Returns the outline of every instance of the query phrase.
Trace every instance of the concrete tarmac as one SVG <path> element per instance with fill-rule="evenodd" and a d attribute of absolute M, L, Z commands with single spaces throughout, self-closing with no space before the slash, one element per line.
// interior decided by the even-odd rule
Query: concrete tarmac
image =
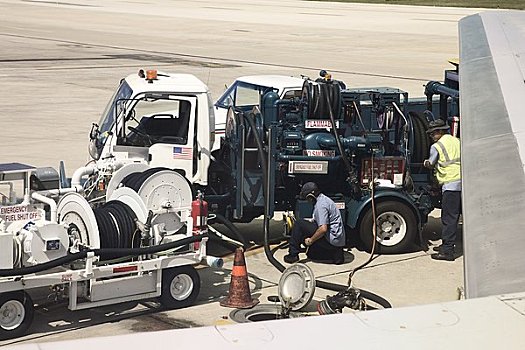
<path fill-rule="evenodd" d="M 473 9 L 350 4 L 293 0 L 281 1 L 202 0 L 174 1 L 150 0 L 142 1 L 106 0 L 32 1 L 0 0 L 0 35 L 3 44 L 0 50 L 0 124 L 0 163 L 19 162 L 37 166 L 58 166 L 59 160 L 65 160 L 68 175 L 88 161 L 88 134 L 92 123 L 97 121 L 121 78 L 142 68 L 194 74 L 208 84 L 215 99 L 237 76 L 257 74 L 276 74 L 317 76 L 319 69 L 326 69 L 351 87 L 374 86 L 392 86 L 408 91 L 411 96 L 423 96 L 423 85 L 430 80 L 442 80 L 448 59 L 458 57 L 457 23 L 460 18 L 480 11 Z M 119 305 L 75 312 L 68 311 L 64 302 L 55 305 L 45 302 L 37 311 L 30 335 L 0 344 L 39 342 L 228 323 L 230 310 L 219 307 L 218 301 L 228 293 L 230 261 L 223 270 L 201 269 L 202 286 L 197 305 L 183 310 L 163 311 L 153 302 Z M 396 307 L 455 300 L 462 285 L 462 257 L 453 262 L 437 262 L 430 259 L 428 249 L 416 249 L 411 253 L 379 257 L 353 278 L 355 286 L 369 290 L 386 298 Z M 260 249 L 246 254 L 251 290 L 264 304 L 268 295 L 275 295 L 280 274 L 267 261 Z M 367 253 L 355 247 L 348 249 L 346 264 L 337 266 L 308 263 L 321 280 L 345 284 L 350 271 L 368 258 Z M 438 244 L 440 226 L 438 218 L 432 218 L 423 235 L 432 246 Z M 262 235 L 261 222 L 255 222 L 245 228 Z M 334 292 L 317 289 L 314 300 L 319 300 Z M 275 255 L 279 260 L 286 253 L 280 249 Z"/>
<path fill-rule="evenodd" d="M 457 20 L 478 11 L 474 9 L 371 5 L 290 0 L 286 1 L 251 1 L 231 0 L 218 2 L 210 0 L 194 1 L 120 1 L 116 0 L 70 1 L 0 1 L 0 34 L 3 44 L 0 50 L 0 97 L 2 130 L 0 162 L 16 161 L 38 166 L 57 166 L 59 160 L 64 160 L 69 174 L 88 161 L 87 148 L 89 131 L 92 123 L 97 121 L 121 78 L 142 68 L 156 68 L 163 71 L 192 73 L 208 84 L 215 99 L 238 76 L 256 74 L 305 75 L 316 78 L 320 69 L 325 69 L 352 87 L 375 86 L 392 86 L 408 91 L 411 96 L 423 96 L 423 84 L 430 80 L 441 80 L 449 58 L 458 57 Z"/>

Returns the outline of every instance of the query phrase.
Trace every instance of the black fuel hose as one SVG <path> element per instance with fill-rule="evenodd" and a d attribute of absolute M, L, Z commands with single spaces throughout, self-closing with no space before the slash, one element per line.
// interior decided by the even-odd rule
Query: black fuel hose
<path fill-rule="evenodd" d="M 270 263 L 275 267 L 282 273 L 285 269 L 283 265 L 274 257 L 270 249 L 269 244 L 269 219 L 270 221 L 269 212 L 269 197 L 268 193 L 269 185 L 268 180 L 269 182 L 269 168 L 268 164 L 270 159 L 270 157 L 267 158 L 264 152 L 264 147 L 260 136 L 257 132 L 253 132 L 254 136 L 257 145 L 257 149 L 261 160 L 261 165 L 263 176 L 263 193 L 265 201 L 264 210 L 263 231 L 264 229 L 264 240 L 263 245 L 265 254 Z M 246 118 L 253 129 L 255 123 L 247 115 Z M 268 134 L 268 138 L 270 141 L 271 134 L 271 130 Z M 268 152 L 270 152 L 270 145 L 268 145 Z"/>
<path fill-rule="evenodd" d="M 286 269 L 273 255 L 269 247 L 269 216 L 265 215 L 264 226 L 264 248 L 265 254 L 267 258 L 273 266 L 277 268 L 281 273 Z M 384 308 L 391 308 L 392 306 L 387 300 L 380 296 L 367 290 L 359 289 L 361 296 L 366 299 L 370 300 L 380 305 Z M 316 279 L 316 287 L 317 287 L 338 292 L 347 290 L 349 286 L 338 284 L 322 281 Z"/>
<path fill-rule="evenodd" d="M 249 248 L 250 244 L 243 236 L 237 227 L 229 220 L 225 217 L 220 214 L 215 213 L 215 219 L 221 223 L 222 224 L 226 226 L 235 237 L 233 237 L 235 238 L 229 237 L 233 239 L 237 239 L 243 246 L 245 250 Z"/>
<path fill-rule="evenodd" d="M 269 225 L 270 221 L 269 208 L 270 205 L 269 200 L 269 196 L 266 195 L 270 187 L 268 169 L 270 168 L 268 163 L 265 168 L 267 172 L 263 173 L 264 179 L 264 183 L 265 203 L 263 228 L 264 232 L 264 252 L 269 262 L 282 273 L 286 269 L 273 255 L 269 246 Z M 380 305 L 384 308 L 392 308 L 391 304 L 385 299 L 371 292 L 359 289 L 363 298 L 370 300 Z M 332 290 L 337 292 L 347 290 L 349 286 L 316 280 L 316 286 L 323 289 Z M 256 142 L 259 153 L 261 155 L 261 159 L 265 159 L 261 140 L 256 140 L 260 137 L 255 133 Z M 270 129 L 268 133 L 268 140 L 272 140 L 272 130 Z M 268 142 L 268 148 L 271 152 L 271 146 Z M 270 155 L 266 161 L 270 162 Z M 333 124 L 333 125 L 335 129 L 335 124 Z"/>
<path fill-rule="evenodd" d="M 86 258 L 89 252 L 93 252 L 95 256 L 105 257 L 109 256 L 113 257 L 117 256 L 122 257 L 127 257 L 144 255 L 157 253 L 175 248 L 199 241 L 208 236 L 207 234 L 203 234 L 185 238 L 177 241 L 155 246 L 138 248 L 113 248 L 91 249 L 76 253 L 67 255 L 50 261 L 45 263 L 39 264 L 32 266 L 13 269 L 0 269 L 0 277 L 4 277 L 25 275 L 39 272 L 63 265 L 77 260 Z"/>
<path fill-rule="evenodd" d="M 264 241 L 263 245 L 265 254 L 270 263 L 282 273 L 286 269 L 273 255 L 269 246 L 269 219 L 270 221 L 269 212 L 269 197 L 268 193 L 270 185 L 269 184 L 269 162 L 271 158 L 270 156 L 266 157 L 262 141 L 258 133 L 253 132 L 257 146 L 257 148 L 261 161 L 261 166 L 263 174 L 263 193 L 265 201 L 264 210 L 263 231 L 264 229 Z M 244 116 L 252 128 L 255 123 L 248 116 Z M 271 128 L 268 133 L 268 140 L 271 140 Z M 270 144 L 268 144 L 268 152 L 271 152 Z"/>

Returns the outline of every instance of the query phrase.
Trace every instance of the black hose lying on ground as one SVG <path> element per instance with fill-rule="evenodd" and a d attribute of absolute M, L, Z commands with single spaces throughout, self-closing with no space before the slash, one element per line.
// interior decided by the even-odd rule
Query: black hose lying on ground
<path fill-rule="evenodd" d="M 250 243 L 246 240 L 238 229 L 231 221 L 227 219 L 223 216 L 219 214 L 213 214 L 215 215 L 215 219 L 228 228 L 228 230 L 236 237 L 228 237 L 239 241 L 243 246 L 245 250 L 249 248 L 250 247 Z"/>
<path fill-rule="evenodd" d="M 40 264 L 32 266 L 13 269 L 0 269 L 0 277 L 17 276 L 30 274 L 39 272 L 63 265 L 77 260 L 86 258 L 89 252 L 93 252 L 95 256 L 104 257 L 113 257 L 117 256 L 122 257 L 128 257 L 152 254 L 172 249 L 195 242 L 200 241 L 209 235 L 205 234 L 185 238 L 177 241 L 155 246 L 138 248 L 118 248 L 96 249 L 92 249 L 72 254 Z"/>
<path fill-rule="evenodd" d="M 268 238 L 269 234 L 269 219 L 265 215 L 264 226 L 264 250 L 267 258 L 273 266 L 277 268 L 280 272 L 284 272 L 285 268 L 273 255 L 269 247 L 269 242 Z M 392 308 L 391 304 L 385 299 L 378 295 L 366 290 L 359 289 L 361 296 L 366 299 L 370 300 L 380 305 L 384 308 Z M 349 287 L 344 285 L 331 283 L 323 281 L 316 280 L 316 287 L 317 287 L 338 292 L 347 290 Z"/>

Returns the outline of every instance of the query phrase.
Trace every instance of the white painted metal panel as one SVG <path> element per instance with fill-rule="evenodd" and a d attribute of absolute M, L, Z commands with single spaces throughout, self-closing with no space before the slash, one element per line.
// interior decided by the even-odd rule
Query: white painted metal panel
<path fill-rule="evenodd" d="M 158 271 L 153 271 L 149 274 L 146 274 L 106 280 L 94 281 L 91 284 L 90 301 L 99 301 L 134 295 L 140 296 L 143 294 L 156 292 L 157 276 Z"/>

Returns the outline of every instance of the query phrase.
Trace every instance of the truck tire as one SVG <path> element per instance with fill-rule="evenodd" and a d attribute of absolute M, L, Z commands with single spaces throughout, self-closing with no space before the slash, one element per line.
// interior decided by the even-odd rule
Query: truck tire
<path fill-rule="evenodd" d="M 28 294 L 24 291 L 14 291 L 0 294 L 0 340 L 4 340 L 19 337 L 25 334 L 32 322 L 34 314 L 34 305 L 32 300 Z"/>
<path fill-rule="evenodd" d="M 193 266 L 182 266 L 162 270 L 162 290 L 161 295 L 159 298 L 160 303 L 167 308 L 172 309 L 184 308 L 193 304 L 198 296 L 200 288 L 200 278 L 197 272 Z"/>
<path fill-rule="evenodd" d="M 414 243 L 417 236 L 417 223 L 416 218 L 412 210 L 406 205 L 396 201 L 386 201 L 376 204 L 377 240 L 375 250 L 376 253 L 383 253 L 396 254 L 406 252 Z M 372 215 L 372 208 L 369 208 L 363 216 L 359 226 L 360 238 L 368 251 L 372 250 L 373 235 L 372 226 L 373 220 Z"/>

